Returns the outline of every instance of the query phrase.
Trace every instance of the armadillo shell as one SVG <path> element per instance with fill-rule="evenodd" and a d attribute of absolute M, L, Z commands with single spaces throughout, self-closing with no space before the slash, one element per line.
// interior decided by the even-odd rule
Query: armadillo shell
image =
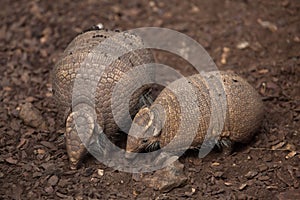
<path fill-rule="evenodd" d="M 211 118 L 212 108 L 212 103 L 209 92 L 211 89 L 206 79 L 201 74 L 197 74 L 184 79 L 180 79 L 172 83 L 169 87 L 164 89 L 157 98 L 152 106 L 153 107 L 159 105 L 163 107 L 166 114 L 165 123 L 160 136 L 160 143 L 162 148 L 172 141 L 174 145 L 167 148 L 178 148 L 186 145 L 187 136 L 191 133 L 190 128 L 195 124 L 198 126 L 196 134 L 190 147 L 195 148 L 199 147 L 203 142 L 208 133 Z M 217 112 L 226 112 L 225 116 L 223 129 L 221 128 L 220 137 L 217 136 L 218 133 L 213 133 L 212 136 L 218 139 L 225 137 L 236 142 L 246 142 L 250 140 L 255 132 L 260 126 L 263 120 L 263 104 L 259 95 L 251 85 L 245 80 L 239 76 L 231 72 L 221 71 L 220 73 L 221 83 L 226 95 L 227 105 L 224 110 L 220 110 Z M 192 100 L 189 95 L 181 95 L 179 94 L 187 89 L 184 88 L 183 80 L 187 80 L 189 85 L 192 87 L 196 97 L 199 114 L 196 119 L 191 115 L 189 117 L 194 119 L 186 119 L 185 126 L 186 128 L 182 134 L 178 134 L 178 131 L 182 122 L 182 118 L 180 118 L 182 111 L 181 106 L 191 107 Z M 216 76 L 214 75 L 218 72 L 209 72 L 208 75 Z M 171 90 L 179 92 L 176 96 Z M 216 104 L 215 109 L 219 109 Z M 177 99 L 180 95 L 181 100 Z"/>
<path fill-rule="evenodd" d="M 73 107 L 80 103 L 89 104 L 94 104 L 97 115 L 97 121 L 107 135 L 112 135 L 119 129 L 114 120 L 113 113 L 111 108 L 111 104 L 112 93 L 117 82 L 122 78 L 126 78 L 125 73 L 139 65 L 154 62 L 153 56 L 150 50 L 144 49 L 135 50 L 130 52 L 133 49 L 142 44 L 142 40 L 137 36 L 127 33 L 126 37 L 128 40 L 126 44 L 122 41 L 115 40 L 102 46 L 105 40 L 117 34 L 116 32 L 104 30 L 92 30 L 79 35 L 68 45 L 61 58 L 57 63 L 52 73 L 54 96 L 60 106 L 60 110 L 65 113 L 65 117 L 70 113 L 72 105 L 72 95 L 73 97 Z M 122 101 L 114 103 L 119 106 L 114 107 L 114 115 L 122 115 L 129 110 L 130 114 L 135 114 L 140 107 L 139 100 L 142 94 L 146 92 L 150 87 L 146 85 L 140 88 L 131 96 L 127 89 L 134 83 L 132 80 L 126 80 L 121 98 L 130 99 L 129 108 L 122 105 Z M 124 48 L 129 51 L 116 59 L 111 57 L 104 51 L 106 47 L 111 52 L 117 52 L 119 48 L 124 52 Z M 149 70 L 140 72 L 137 76 L 141 79 L 155 75 Z M 83 81 L 76 85 L 76 95 L 74 95 L 73 86 L 76 78 L 80 74 Z M 107 67 L 103 63 L 110 63 Z M 94 87 L 95 91 L 90 90 Z"/>

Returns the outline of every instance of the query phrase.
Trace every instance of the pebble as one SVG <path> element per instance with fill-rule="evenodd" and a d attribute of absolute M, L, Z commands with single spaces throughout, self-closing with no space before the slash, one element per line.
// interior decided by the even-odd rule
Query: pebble
<path fill-rule="evenodd" d="M 69 184 L 70 184 L 69 180 L 67 179 L 60 179 L 58 183 L 58 186 L 63 188 L 64 187 Z"/>
<path fill-rule="evenodd" d="M 45 192 L 49 193 L 49 194 L 54 192 L 54 190 L 52 186 L 47 186 L 49 187 L 45 187 L 44 191 L 45 189 Z"/>
<path fill-rule="evenodd" d="M 33 106 L 34 105 L 30 103 L 26 103 L 20 106 L 20 111 L 19 116 L 24 122 L 26 124 L 30 126 L 35 128 L 39 128 L 43 130 L 45 130 L 47 127 L 45 119 L 42 116 L 39 110 Z"/>
<path fill-rule="evenodd" d="M 42 173 L 40 172 L 34 172 L 32 175 L 33 178 L 40 177 L 42 176 Z"/>
<path fill-rule="evenodd" d="M 104 170 L 103 169 L 99 169 L 98 168 L 97 173 L 99 176 L 103 176 L 104 174 Z"/>
<path fill-rule="evenodd" d="M 258 166 L 259 171 L 262 172 L 267 170 L 268 168 L 268 166 L 263 164 L 263 165 Z"/>
<path fill-rule="evenodd" d="M 288 190 L 283 192 L 277 195 L 276 197 L 280 200 L 296 199 L 300 199 L 300 189 L 290 189 Z"/>
<path fill-rule="evenodd" d="M 142 178 L 143 182 L 147 184 L 148 186 L 160 191 L 164 192 L 168 192 L 175 188 L 185 185 L 187 182 L 187 178 L 183 172 L 184 165 L 182 164 L 177 160 L 175 162 L 162 169 L 158 170 L 152 175 L 151 174 L 146 176 Z"/>
<path fill-rule="evenodd" d="M 54 176 L 51 176 L 48 180 L 49 185 L 54 186 L 58 183 L 59 179 L 56 175 L 52 175 Z"/>
<path fill-rule="evenodd" d="M 215 172 L 214 175 L 214 177 L 219 178 L 220 178 L 225 174 L 222 172 Z"/>
<path fill-rule="evenodd" d="M 248 199 L 248 196 L 245 194 L 238 194 L 237 199 L 240 200 Z"/>
<path fill-rule="evenodd" d="M 268 176 L 261 176 L 257 178 L 259 179 L 257 180 L 264 181 L 269 180 L 271 178 Z"/>

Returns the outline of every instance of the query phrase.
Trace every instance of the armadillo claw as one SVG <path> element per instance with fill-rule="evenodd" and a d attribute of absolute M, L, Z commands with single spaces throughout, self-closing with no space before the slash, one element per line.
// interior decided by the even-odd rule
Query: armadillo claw
<path fill-rule="evenodd" d="M 94 128 L 94 121 L 92 117 L 86 112 L 82 111 L 78 111 L 70 113 L 66 121 L 66 129 L 65 136 L 67 152 L 69 157 L 70 163 L 70 168 L 73 169 L 77 169 L 79 166 L 82 160 L 87 153 L 86 147 L 84 146 L 88 145 L 92 136 Z"/>
<path fill-rule="evenodd" d="M 234 141 L 233 141 L 228 138 L 224 137 L 225 138 L 222 138 L 218 141 L 216 145 L 219 150 L 222 150 L 222 154 L 226 156 L 231 154 L 233 151 Z"/>

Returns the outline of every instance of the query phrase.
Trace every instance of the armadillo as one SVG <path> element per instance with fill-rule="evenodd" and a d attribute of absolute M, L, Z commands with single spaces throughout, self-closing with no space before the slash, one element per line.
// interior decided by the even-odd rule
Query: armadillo
<path fill-rule="evenodd" d="M 65 50 L 61 58 L 57 63 L 53 71 L 52 77 L 54 98 L 57 100 L 59 110 L 64 114 L 64 120 L 66 125 L 65 138 L 67 151 L 70 162 L 70 167 L 73 169 L 78 167 L 87 151 L 84 144 L 88 144 L 90 139 L 95 132 L 96 124 L 100 125 L 102 131 L 109 139 L 113 140 L 119 130 L 118 126 L 115 122 L 111 106 L 111 102 L 113 90 L 118 81 L 125 76 L 128 71 L 136 66 L 146 63 L 153 63 L 154 59 L 152 53 L 149 49 L 141 49 L 143 42 L 141 38 L 135 35 L 128 33 L 123 33 L 124 41 L 114 37 L 120 31 L 112 31 L 95 28 L 93 28 L 77 36 L 68 46 Z M 133 117 L 142 105 L 141 100 L 144 94 L 148 92 L 149 87 L 146 85 L 140 88 L 132 95 L 128 97 L 126 92 L 124 98 L 130 98 L 129 109 L 120 105 L 115 108 L 115 114 L 121 113 L 127 109 Z M 78 95 L 74 96 L 73 86 L 81 68 L 80 75 L 83 80 L 77 89 L 80 91 L 75 91 Z M 115 59 L 112 55 L 106 55 L 105 49 L 117 54 L 120 49 L 124 50 L 129 52 Z M 151 76 L 151 72 L 141 72 L 140 77 Z M 106 42 L 105 47 L 101 47 L 105 40 L 111 38 L 113 38 L 111 44 Z M 90 85 L 95 85 L 95 92 L 89 89 Z M 107 66 L 103 66 L 103 63 L 111 63 Z M 124 92 L 129 87 L 124 85 Z M 83 136 L 79 137 L 78 129 Z M 84 143 L 80 140 L 84 137 Z M 127 83 L 133 82 L 129 79 Z"/>
<path fill-rule="evenodd" d="M 183 136 L 177 137 L 178 130 L 181 122 L 184 123 L 180 117 L 182 110 L 177 97 L 170 88 L 165 88 L 159 95 L 151 106 L 142 108 L 136 115 L 132 125 L 128 134 L 126 150 L 128 153 L 126 157 L 131 158 L 135 157 L 131 152 L 144 152 L 155 151 L 165 147 L 173 140 L 173 145 L 167 148 L 173 150 L 183 148 L 186 138 L 191 134 L 188 130 L 184 130 Z M 218 135 L 210 134 L 210 137 L 217 140 L 217 144 L 224 145 L 234 144 L 234 142 L 238 142 L 245 143 L 249 141 L 260 126 L 263 120 L 263 104 L 260 96 L 252 86 L 244 79 L 232 72 L 226 71 L 219 71 L 220 82 L 226 95 L 227 104 L 224 116 L 224 126 L 222 126 Z M 208 130 L 211 118 L 212 106 L 209 93 L 211 89 L 204 78 L 200 73 L 194 75 L 176 80 L 172 88 L 184 87 L 182 81 L 187 79 L 187 83 L 194 89 L 199 113 L 196 119 L 194 119 L 194 123 L 198 125 L 196 128 L 196 133 L 192 139 L 189 148 L 199 148 L 203 143 Z M 189 97 L 183 97 L 186 106 L 190 106 L 191 100 Z M 213 76 L 217 77 L 218 72 L 215 71 L 211 72 L 207 72 L 208 76 Z M 186 124 L 186 128 L 194 124 Z M 182 92 L 186 88 L 181 88 Z"/>

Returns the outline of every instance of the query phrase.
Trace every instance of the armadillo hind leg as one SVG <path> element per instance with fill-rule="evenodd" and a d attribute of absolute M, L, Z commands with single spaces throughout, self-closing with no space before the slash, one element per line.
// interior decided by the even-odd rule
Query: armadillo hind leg
<path fill-rule="evenodd" d="M 234 141 L 233 141 L 228 138 L 222 138 L 216 143 L 216 147 L 220 150 L 221 150 L 224 155 L 230 155 L 233 151 Z"/>
<path fill-rule="evenodd" d="M 74 112 L 70 113 L 66 121 L 66 129 L 65 136 L 67 152 L 69 157 L 70 163 L 70 168 L 73 169 L 77 169 L 85 155 L 87 154 L 87 151 L 84 144 L 88 145 L 92 137 L 94 128 L 94 121 L 92 117 L 87 113 L 79 110 L 79 111 Z"/>
<path fill-rule="evenodd" d="M 228 155 L 232 153 L 234 144 L 234 141 L 233 141 L 226 137 L 223 137 L 219 139 L 207 140 L 206 142 L 202 143 L 200 147 L 194 148 L 199 150 L 202 149 L 208 149 L 217 148 L 215 149 L 221 152 L 225 155 Z"/>
<path fill-rule="evenodd" d="M 151 93 L 151 90 L 149 90 L 149 91 L 142 95 L 141 96 L 139 100 L 140 107 L 146 106 L 149 107 L 153 104 L 154 100 L 150 93 Z"/>

